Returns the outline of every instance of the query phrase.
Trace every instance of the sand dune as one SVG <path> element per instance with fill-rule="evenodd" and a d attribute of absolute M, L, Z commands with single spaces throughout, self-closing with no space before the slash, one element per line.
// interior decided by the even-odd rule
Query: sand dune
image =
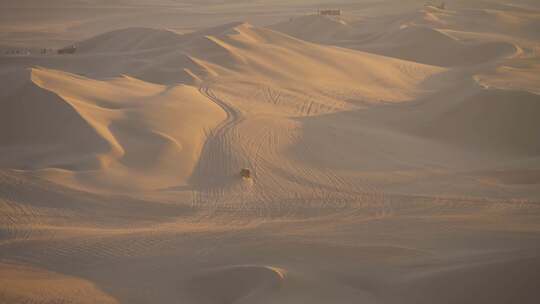
<path fill-rule="evenodd" d="M 502 41 L 478 42 L 462 42 L 443 32 L 446 27 L 438 22 L 442 22 L 428 9 L 417 13 L 371 21 L 350 25 L 341 19 L 316 15 L 303 17 L 286 22 L 274 25 L 271 28 L 305 40 L 351 48 L 421 63 L 442 66 L 461 66 L 475 64 L 479 64 L 514 55 L 518 52 L 519 48 L 510 43 Z M 383 23 L 386 30 L 382 31 L 379 25 Z M 445 14 L 439 10 L 438 13 Z"/>
<path fill-rule="evenodd" d="M 441 66 L 461 66 L 475 64 L 479 64 L 514 55 L 518 52 L 518 48 L 512 44 L 505 42 L 465 43 L 461 42 L 439 30 L 421 26 L 405 26 L 393 32 L 386 34 L 370 43 L 365 49 L 376 53 L 423 63 Z"/>
<path fill-rule="evenodd" d="M 0 4 L 0 189 L 0 303 L 189 303 L 199 304 L 248 303 L 380 303 L 536 303 L 538 299 L 540 226 L 540 109 L 538 12 L 529 1 L 449 0 L 445 10 L 416 1 L 351 1 L 318 4 L 312 1 L 130 1 L 28 1 Z M 42 48 L 77 45 L 76 53 L 62 55 Z M 340 18 L 314 15 L 320 8 L 343 9 Z"/>
<path fill-rule="evenodd" d="M 423 133 L 437 140 L 441 140 L 463 145 L 473 148 L 482 148 L 488 151 L 497 152 L 513 153 L 526 156 L 537 156 L 540 151 L 540 145 L 534 138 L 539 136 L 540 125 L 536 117 L 540 114 L 540 96 L 526 92 L 493 90 L 486 90 L 467 98 L 450 109 L 434 117 L 424 128 Z"/>
<path fill-rule="evenodd" d="M 11 167 L 23 169 L 33 169 L 60 166 L 86 168 L 94 168 L 99 167 L 99 160 L 96 155 L 108 152 L 108 144 L 76 110 L 57 95 L 42 88 L 31 80 L 30 72 L 20 77 L 27 78 L 27 83 L 16 90 L 2 100 L 3 108 L 0 121 L 1 126 L 0 131 L 4 153 L 1 159 L 2 167 Z"/>
<path fill-rule="evenodd" d="M 165 47 L 158 53 L 154 64 L 147 67 L 139 67 L 132 71 L 132 64 L 128 65 L 128 72 L 143 79 L 155 82 L 160 82 L 159 66 L 175 68 L 175 73 L 186 71 L 196 79 L 204 79 L 219 76 L 226 79 L 230 78 L 247 80 L 257 78 L 259 82 L 273 82 L 285 86 L 292 81 L 306 89 L 324 91 L 325 87 L 332 86 L 332 91 L 345 90 L 350 91 L 352 83 L 361 81 L 364 85 L 349 93 L 359 98 L 374 100 L 376 95 L 389 101 L 408 99 L 418 93 L 413 87 L 431 75 L 442 71 L 440 69 L 348 50 L 321 46 L 305 42 L 271 30 L 254 27 L 245 23 L 234 23 L 180 36 L 170 33 L 163 35 L 159 32 L 151 38 L 160 43 L 151 43 Z M 130 45 L 130 41 L 153 31 L 149 29 L 129 29 L 103 35 L 82 43 L 83 49 L 100 49 L 104 52 L 115 52 L 121 50 L 115 45 L 111 46 L 105 37 L 113 36 L 117 43 Z M 381 69 L 370 69 L 375 65 L 380 65 Z M 174 46 L 166 47 L 170 43 L 179 43 Z M 169 39 L 169 35 L 174 35 L 174 39 Z M 392 91 L 382 89 L 392 87 Z M 186 66 L 178 66 L 183 62 Z M 137 50 L 138 46 L 131 49 Z"/>
<path fill-rule="evenodd" d="M 146 28 L 129 28 L 127 29 L 119 30 L 106 33 L 81 42 L 76 44 L 78 48 L 82 53 L 109 52 L 114 52 L 137 51 L 155 48 L 160 48 L 169 47 L 178 44 L 180 41 L 181 36 L 171 31 Z"/>
<path fill-rule="evenodd" d="M 431 303 L 435 302 L 442 303 L 508 303 L 516 300 L 522 303 L 535 303 L 538 297 L 538 293 L 533 286 L 538 279 L 539 260 L 535 258 L 528 258 L 516 260 L 476 264 L 465 267 L 456 267 L 426 274 L 415 279 L 403 291 L 399 298 L 405 297 L 410 299 L 410 303 Z M 454 287 L 462 284 L 467 287 L 454 289 Z M 426 296 L 426 290 L 435 291 Z M 500 271 L 504 271 L 506 275 L 500 275 Z"/>
<path fill-rule="evenodd" d="M 2 264 L 0 267 L 0 293 L 2 300 L 8 303 L 60 303 L 65 302 L 88 303 L 119 303 L 115 299 L 98 289 L 95 285 L 90 282 L 77 278 L 50 272 L 43 270 L 21 265 L 10 265 Z"/>
<path fill-rule="evenodd" d="M 206 37 L 215 51 L 205 52 L 206 56 L 194 55 L 205 66 L 226 81 L 230 78 L 244 82 L 256 79 L 258 83 L 267 83 L 280 86 L 283 90 L 296 91 L 300 88 L 327 96 L 340 96 L 341 99 L 356 100 L 367 102 L 374 102 L 382 100 L 391 102 L 407 100 L 422 93 L 416 86 L 432 75 L 442 72 L 442 69 L 378 56 L 366 53 L 331 47 L 325 47 L 305 42 L 271 30 L 253 27 L 248 24 L 242 24 L 229 29 L 229 33 Z M 379 69 L 371 69 L 377 65 Z M 356 87 L 355 83 L 363 83 Z M 390 86 L 393 90 L 386 90 Z"/>
<path fill-rule="evenodd" d="M 102 169 L 111 180 L 121 180 L 128 174 L 136 175 L 138 171 L 147 174 L 153 172 L 175 183 L 187 179 L 196 163 L 206 135 L 225 118 L 225 113 L 199 93 L 196 88 L 184 86 L 170 88 L 148 83 L 129 77 L 118 78 L 106 82 L 93 80 L 62 72 L 43 69 L 32 69 L 28 86 L 21 89 L 24 94 L 17 95 L 20 100 L 7 99 L 14 106 L 6 108 L 3 132 L 9 131 L 2 141 L 3 149 L 18 150 L 18 154 L 8 153 L 3 160 L 3 168 L 29 169 L 27 164 L 32 163 L 31 169 L 58 168 L 80 171 Z M 36 125 L 36 117 L 43 117 L 42 125 Z M 43 148 L 35 149 L 38 141 Z M 14 120 L 8 118 L 17 116 L 21 119 Z M 20 130 L 15 135 L 12 130 Z M 12 155 L 18 155 L 14 160 Z"/>
<path fill-rule="evenodd" d="M 521 90 L 530 92 L 538 95 L 540 91 L 538 84 L 540 80 L 540 65 L 536 64 L 534 59 L 528 58 L 523 59 L 517 59 L 495 69 L 475 75 L 475 80 L 484 87 L 518 91 Z"/>

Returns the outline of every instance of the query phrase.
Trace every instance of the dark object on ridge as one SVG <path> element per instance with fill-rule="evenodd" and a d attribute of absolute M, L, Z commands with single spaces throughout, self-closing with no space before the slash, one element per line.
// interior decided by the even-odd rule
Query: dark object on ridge
<path fill-rule="evenodd" d="M 240 170 L 240 176 L 244 178 L 251 178 L 251 173 L 250 169 L 244 168 Z"/>
<path fill-rule="evenodd" d="M 70 47 L 66 47 L 58 50 L 58 54 L 74 54 L 76 52 L 77 48 L 74 46 L 68 46 Z"/>

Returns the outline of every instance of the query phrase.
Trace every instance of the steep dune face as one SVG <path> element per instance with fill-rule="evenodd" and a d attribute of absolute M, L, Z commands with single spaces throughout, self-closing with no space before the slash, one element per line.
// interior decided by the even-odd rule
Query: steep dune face
<path fill-rule="evenodd" d="M 4 167 L 22 169 L 29 163 L 36 169 L 53 167 L 68 169 L 83 173 L 88 169 L 101 169 L 95 173 L 104 174 L 113 180 L 121 179 L 130 174 L 159 177 L 176 183 L 184 181 L 189 177 L 196 163 L 207 133 L 225 118 L 225 113 L 217 106 L 201 95 L 195 87 L 181 86 L 168 88 L 127 77 L 104 81 L 93 80 L 62 72 L 35 68 L 32 72 L 32 80 L 18 99 L 5 101 L 7 111 L 1 112 L 6 117 L 1 121 L 5 125 L 2 146 L 9 153 L 2 153 Z M 43 150 L 35 149 L 38 142 L 44 146 Z M 95 161 L 91 166 L 88 159 Z"/>

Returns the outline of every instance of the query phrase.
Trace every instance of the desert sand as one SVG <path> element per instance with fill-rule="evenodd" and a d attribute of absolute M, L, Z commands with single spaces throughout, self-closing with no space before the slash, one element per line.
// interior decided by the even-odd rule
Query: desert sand
<path fill-rule="evenodd" d="M 540 6 L 536 1 L 450 0 L 444 8 L 414 0 L 330 1 L 172 1 L 26 0 L 0 2 L 0 303 L 190 303 L 197 304 L 284 303 L 385 303 L 394 304 L 473 303 L 477 304 L 536 303 L 540 302 L 540 29 Z M 319 16 L 318 9 L 341 9 L 341 16 Z M 75 54 L 57 54 L 57 50 L 75 45 Z M 240 176 L 243 168 L 250 170 L 250 178 Z"/>

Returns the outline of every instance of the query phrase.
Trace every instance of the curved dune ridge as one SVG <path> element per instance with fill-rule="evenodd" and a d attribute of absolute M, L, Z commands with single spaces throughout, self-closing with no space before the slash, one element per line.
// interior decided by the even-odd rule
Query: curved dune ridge
<path fill-rule="evenodd" d="M 319 45 L 300 40 L 273 30 L 253 26 L 247 23 L 238 22 L 177 36 L 172 42 L 165 38 L 162 49 L 157 41 L 163 35 L 157 31 L 156 42 L 151 43 L 156 47 L 151 52 L 132 47 L 134 52 L 126 62 L 123 58 L 118 69 L 125 73 L 151 82 L 172 84 L 174 80 L 187 83 L 196 83 L 217 77 L 224 81 L 230 80 L 246 82 L 269 83 L 286 89 L 297 88 L 329 94 L 341 93 L 350 99 L 375 101 L 382 99 L 386 101 L 401 101 L 410 99 L 423 91 L 416 87 L 430 76 L 442 72 L 440 68 L 403 61 L 367 53 Z M 112 36 L 117 43 L 131 45 L 133 37 L 146 36 L 154 30 L 146 29 L 127 29 L 99 36 L 81 43 L 85 49 L 114 53 L 122 49 L 110 44 L 108 39 L 101 38 Z M 147 56 L 153 56 L 152 64 L 147 63 Z"/>
<path fill-rule="evenodd" d="M 221 303 L 249 303 L 271 298 L 272 294 L 278 291 L 286 281 L 286 271 L 279 268 L 268 266 L 246 265 L 240 265 L 213 269 L 197 275 L 187 282 L 185 286 L 193 302 L 202 304 Z"/>
<path fill-rule="evenodd" d="M 339 18 L 313 15 L 297 18 L 271 26 L 271 28 L 304 40 L 350 48 L 421 63 L 447 67 L 480 64 L 516 54 L 520 49 L 513 44 L 506 42 L 474 42 L 464 43 L 443 32 L 446 24 L 444 18 L 450 13 L 430 6 L 420 11 L 408 14 L 401 14 L 394 16 L 383 17 L 382 20 L 370 19 L 350 24 Z"/>
<path fill-rule="evenodd" d="M 269 29 L 255 27 L 244 23 L 231 29 L 230 33 L 206 37 L 215 51 L 205 52 L 200 55 L 197 51 L 194 56 L 204 65 L 226 80 L 230 78 L 256 80 L 260 83 L 271 83 L 284 89 L 301 88 L 307 91 L 324 92 L 331 94 L 339 92 L 349 99 L 399 101 L 410 99 L 419 93 L 417 86 L 427 78 L 444 70 L 439 68 L 402 61 L 366 53 L 309 43 Z"/>
<path fill-rule="evenodd" d="M 15 98 L 7 98 L 1 102 L 7 106 L 1 114 L 3 127 L 2 148 L 16 153 L 1 153 L 0 162 L 3 167 L 21 169 L 61 168 L 81 172 L 97 169 L 111 179 L 120 181 L 129 174 L 134 182 L 137 175 L 163 182 L 183 183 L 189 177 L 196 163 L 207 134 L 227 117 L 223 110 L 200 93 L 196 88 L 182 85 L 169 87 L 148 83 L 129 77 L 124 77 L 103 81 L 94 80 L 59 71 L 43 69 L 31 69 L 31 79 Z"/>
<path fill-rule="evenodd" d="M 404 26 L 394 31 L 390 32 L 371 42 L 363 49 L 384 55 L 429 64 L 441 66 L 459 66 L 482 63 L 505 57 L 509 57 L 517 53 L 519 49 L 511 43 L 503 42 L 465 43 L 459 41 L 440 30 L 424 26 L 409 25 L 411 26 Z"/>

